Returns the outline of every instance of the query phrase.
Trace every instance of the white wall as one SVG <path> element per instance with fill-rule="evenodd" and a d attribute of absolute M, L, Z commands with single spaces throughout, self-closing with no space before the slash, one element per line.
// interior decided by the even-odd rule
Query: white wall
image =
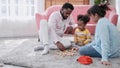
<path fill-rule="evenodd" d="M 92 5 L 94 4 L 94 0 L 89 0 L 89 4 Z"/>
<path fill-rule="evenodd" d="M 120 7 L 119 9 L 120 3 L 119 5 L 120 1 L 120 0 L 111 0 L 111 4 L 115 7 L 116 7 L 117 13 L 119 15 L 117 27 L 120 32 Z"/>
<path fill-rule="evenodd" d="M 119 5 L 120 1 L 120 0 L 114 0 L 116 1 L 116 5 L 117 13 L 119 16 L 117 27 L 120 32 L 120 3 Z"/>
<path fill-rule="evenodd" d="M 116 6 L 116 0 L 110 0 L 111 6 L 112 4 L 115 8 Z"/>
<path fill-rule="evenodd" d="M 35 16 L 34 18 L 28 18 L 24 19 L 26 18 L 21 19 L 17 19 L 12 17 L 13 18 L 6 18 L 8 19 L 4 18 L 0 18 L 0 37 L 15 37 L 30 36 L 38 36 L 38 33 L 35 20 Z M 44 0 L 38 0 L 37 4 L 38 2 L 37 6 L 39 6 L 37 8 L 39 13 L 45 12 L 44 11 L 44 3 L 45 5 Z"/>
<path fill-rule="evenodd" d="M 45 6 L 44 7 L 45 3 L 45 0 L 38 0 L 37 4 L 38 3 L 37 7 L 38 5 L 37 9 L 38 7 L 38 12 L 40 13 L 44 12 Z"/>

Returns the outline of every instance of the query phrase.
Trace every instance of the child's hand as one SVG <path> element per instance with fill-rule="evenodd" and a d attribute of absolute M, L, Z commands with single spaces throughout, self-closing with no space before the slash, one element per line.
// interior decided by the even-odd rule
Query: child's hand
<path fill-rule="evenodd" d="M 84 43 L 82 42 L 81 43 L 77 43 L 79 44 L 77 45 L 84 46 Z"/>
<path fill-rule="evenodd" d="M 108 66 L 111 65 L 110 62 L 106 61 L 101 61 L 101 64 Z"/>
<path fill-rule="evenodd" d="M 79 44 L 82 46 L 84 46 L 84 43 Z"/>

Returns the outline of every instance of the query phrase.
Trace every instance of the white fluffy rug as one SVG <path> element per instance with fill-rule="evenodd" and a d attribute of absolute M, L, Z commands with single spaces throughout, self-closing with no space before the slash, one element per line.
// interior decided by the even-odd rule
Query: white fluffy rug
<path fill-rule="evenodd" d="M 98 58 L 93 58 L 93 63 L 90 65 L 83 65 L 77 62 L 76 60 L 79 56 L 78 54 L 74 56 L 70 56 L 62 57 L 64 56 L 59 56 L 56 54 L 58 50 L 51 50 L 49 54 L 47 55 L 41 56 L 40 53 L 42 51 L 34 52 L 34 46 L 35 48 L 38 44 L 37 39 L 30 39 L 25 41 L 24 42 L 16 47 L 11 51 L 6 53 L 6 54 L 0 56 L 0 62 L 2 62 L 8 64 L 19 66 L 27 68 L 119 68 L 120 66 L 120 58 L 112 59 L 111 60 L 112 65 L 110 66 L 104 66 L 100 64 L 100 59 Z"/>

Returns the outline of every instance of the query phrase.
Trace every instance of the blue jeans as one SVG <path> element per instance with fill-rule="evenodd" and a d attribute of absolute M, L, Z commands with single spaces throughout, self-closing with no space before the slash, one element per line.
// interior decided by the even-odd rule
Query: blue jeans
<path fill-rule="evenodd" d="M 79 54 L 82 55 L 93 57 L 97 57 L 101 58 L 101 55 L 90 45 L 86 45 L 79 48 Z"/>

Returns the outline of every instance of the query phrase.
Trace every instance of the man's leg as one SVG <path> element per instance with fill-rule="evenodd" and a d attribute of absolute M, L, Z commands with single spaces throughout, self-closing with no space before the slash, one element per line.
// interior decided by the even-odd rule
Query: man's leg
<path fill-rule="evenodd" d="M 70 48 L 72 45 L 70 40 L 65 38 L 61 38 L 60 42 L 64 45 L 65 48 Z M 52 50 L 60 49 L 56 46 L 58 45 L 55 45 L 55 42 L 54 44 L 51 38 L 51 36 L 49 36 L 49 48 Z M 34 51 L 37 51 L 45 49 L 44 48 L 43 43 L 42 42 L 38 43 L 41 44 L 35 48 Z"/>
<path fill-rule="evenodd" d="M 71 45 L 71 41 L 70 40 L 65 38 L 61 38 L 60 42 L 64 45 L 65 48 L 69 48 L 73 45 Z M 56 46 L 54 42 L 53 44 L 52 38 L 50 42 L 49 41 L 50 45 L 49 46 L 51 50 L 59 49 L 57 46 L 57 44 Z"/>
<path fill-rule="evenodd" d="M 65 38 L 61 38 L 60 42 L 63 44 L 66 49 L 71 47 L 72 45 L 70 40 Z"/>
<path fill-rule="evenodd" d="M 44 49 L 41 54 L 43 55 L 48 53 L 49 51 L 48 38 L 48 24 L 46 20 L 41 20 L 40 25 L 39 38 L 40 36 L 40 42 L 42 42 L 44 46 Z"/>

